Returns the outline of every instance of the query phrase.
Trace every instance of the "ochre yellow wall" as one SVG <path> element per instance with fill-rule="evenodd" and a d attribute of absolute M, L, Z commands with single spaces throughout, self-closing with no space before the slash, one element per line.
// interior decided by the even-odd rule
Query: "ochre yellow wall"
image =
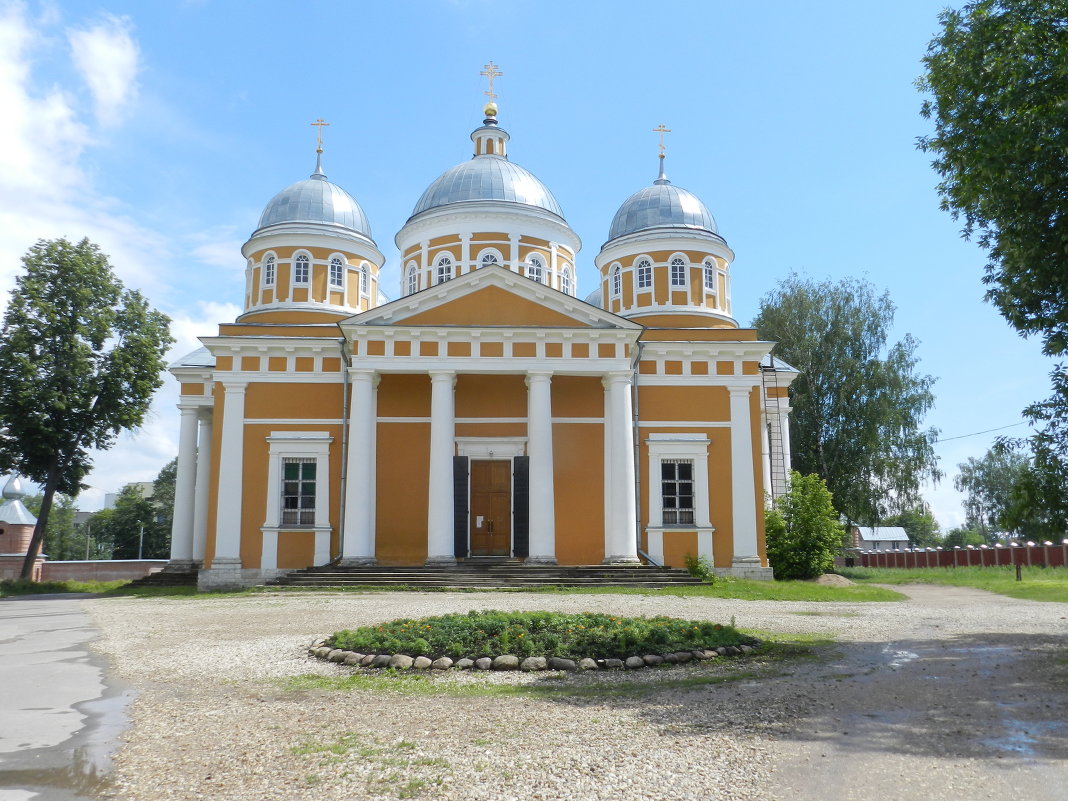
<path fill-rule="evenodd" d="M 457 417 L 472 418 L 527 417 L 527 389 L 522 375 L 497 375 L 461 374 L 456 379 L 455 406 Z"/>
<path fill-rule="evenodd" d="M 340 377 L 336 383 L 250 383 L 246 389 L 245 412 L 246 418 L 254 418 L 343 419 L 342 398 L 343 390 Z"/>
<path fill-rule="evenodd" d="M 517 296 L 500 287 L 485 287 L 430 310 L 400 320 L 404 325 L 540 326 L 575 327 L 586 326 L 573 318 Z"/>
<path fill-rule="evenodd" d="M 600 564 L 604 558 L 604 490 L 603 425 L 576 423 L 556 423 L 553 427 L 553 445 L 556 545 L 557 561 L 561 564 Z M 603 395 L 603 390 L 598 387 L 599 394 Z M 585 401 L 576 401 L 580 406 Z"/>
<path fill-rule="evenodd" d="M 376 508 L 377 512 L 376 555 L 379 562 L 385 565 L 418 565 L 425 562 L 427 555 L 428 498 L 430 427 L 429 423 L 379 423 L 377 437 L 377 453 Z"/>
<path fill-rule="evenodd" d="M 729 419 L 730 409 L 729 393 L 726 387 L 706 386 L 640 386 L 638 392 L 639 412 L 643 421 L 725 421 Z"/>

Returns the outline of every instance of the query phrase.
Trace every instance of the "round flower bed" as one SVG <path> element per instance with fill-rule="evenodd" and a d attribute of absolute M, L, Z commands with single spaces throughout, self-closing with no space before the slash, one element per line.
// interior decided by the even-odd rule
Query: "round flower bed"
<path fill-rule="evenodd" d="M 613 668 L 634 668 L 743 654 L 752 651 L 760 642 L 735 630 L 733 626 L 665 617 L 630 618 L 599 614 L 565 614 L 546 612 L 513 612 L 482 611 L 413 620 L 407 619 L 338 632 L 311 647 L 310 654 L 335 662 L 370 668 L 430 669 L 465 668 L 476 669 L 567 670 Z"/>

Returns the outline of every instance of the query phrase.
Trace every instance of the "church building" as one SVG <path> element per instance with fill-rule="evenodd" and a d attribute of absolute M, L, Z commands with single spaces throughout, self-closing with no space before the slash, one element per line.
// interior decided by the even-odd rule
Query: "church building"
<path fill-rule="evenodd" d="M 400 286 L 380 288 L 384 259 L 358 201 L 323 173 L 321 139 L 315 171 L 271 198 L 241 253 L 247 262 L 243 312 L 170 369 L 181 385 L 181 416 L 171 568 L 198 567 L 201 589 L 258 584 L 287 571 L 318 565 L 448 565 L 505 559 L 529 565 L 657 564 L 681 567 L 687 555 L 707 558 L 722 573 L 768 579 L 762 512 L 768 497 L 782 491 L 789 466 L 787 387 L 796 373 L 770 358 L 772 347 L 731 316 L 731 251 L 702 200 L 667 180 L 661 147 L 659 176 L 621 203 L 595 260 L 599 285 L 582 300 L 575 271 L 581 243 L 551 191 L 533 174 L 509 159 L 509 135 L 500 125 L 491 85 L 483 123 L 472 132 L 473 157 L 442 173 L 423 193 L 395 240 L 400 256 Z"/>

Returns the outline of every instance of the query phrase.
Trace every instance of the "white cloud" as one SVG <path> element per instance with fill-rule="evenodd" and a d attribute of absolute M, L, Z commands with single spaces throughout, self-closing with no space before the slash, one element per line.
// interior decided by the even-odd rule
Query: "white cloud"
<path fill-rule="evenodd" d="M 93 97 L 96 119 L 102 126 L 113 127 L 121 121 L 125 108 L 137 97 L 137 76 L 140 69 L 140 50 L 131 33 L 131 23 L 127 18 L 105 15 L 101 20 L 87 28 L 69 31 L 68 35 L 73 63 L 87 84 Z"/>

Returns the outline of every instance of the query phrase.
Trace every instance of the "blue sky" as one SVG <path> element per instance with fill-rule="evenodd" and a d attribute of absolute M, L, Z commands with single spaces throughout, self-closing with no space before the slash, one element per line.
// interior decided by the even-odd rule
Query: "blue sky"
<path fill-rule="evenodd" d="M 917 336 L 921 370 L 936 376 L 937 406 L 927 419 L 947 439 L 937 447 L 947 479 L 925 493 L 944 528 L 962 522 L 952 479 L 959 461 L 983 454 L 997 433 L 1023 434 L 1026 428 L 955 438 L 1021 422 L 1020 409 L 1046 394 L 1050 365 L 1036 342 L 1020 339 L 982 298 L 983 254 L 937 206 L 936 177 L 914 140 L 929 131 L 914 84 L 941 5 L 930 2 L 663 2 L 659 3 L 456 0 L 381 3 L 309 2 L 0 2 L 0 104 L 6 119 L 0 131 L 0 292 L 9 291 L 21 256 L 38 237 L 90 237 L 111 254 L 117 273 L 174 318 L 175 356 L 238 312 L 245 266 L 239 251 L 270 197 L 314 167 L 315 118 L 326 119 L 324 170 L 358 199 L 388 260 L 383 285 L 397 294 L 396 234 L 425 187 L 441 172 L 470 156 L 469 132 L 481 121 L 482 66 L 492 58 L 505 73 L 497 82 L 501 124 L 512 136 L 508 154 L 550 186 L 585 245 L 578 258 L 580 295 L 595 288 L 594 260 L 618 204 L 656 177 L 657 124 L 667 124 L 667 175 L 705 200 L 734 251 L 733 302 L 738 322 L 749 324 L 764 293 L 793 271 L 819 279 L 859 276 L 890 292 L 898 307 L 894 336 Z M 99 457 L 80 505 L 92 509 L 128 481 L 150 480 L 177 451 L 176 391 L 170 378 L 142 429 Z"/>

